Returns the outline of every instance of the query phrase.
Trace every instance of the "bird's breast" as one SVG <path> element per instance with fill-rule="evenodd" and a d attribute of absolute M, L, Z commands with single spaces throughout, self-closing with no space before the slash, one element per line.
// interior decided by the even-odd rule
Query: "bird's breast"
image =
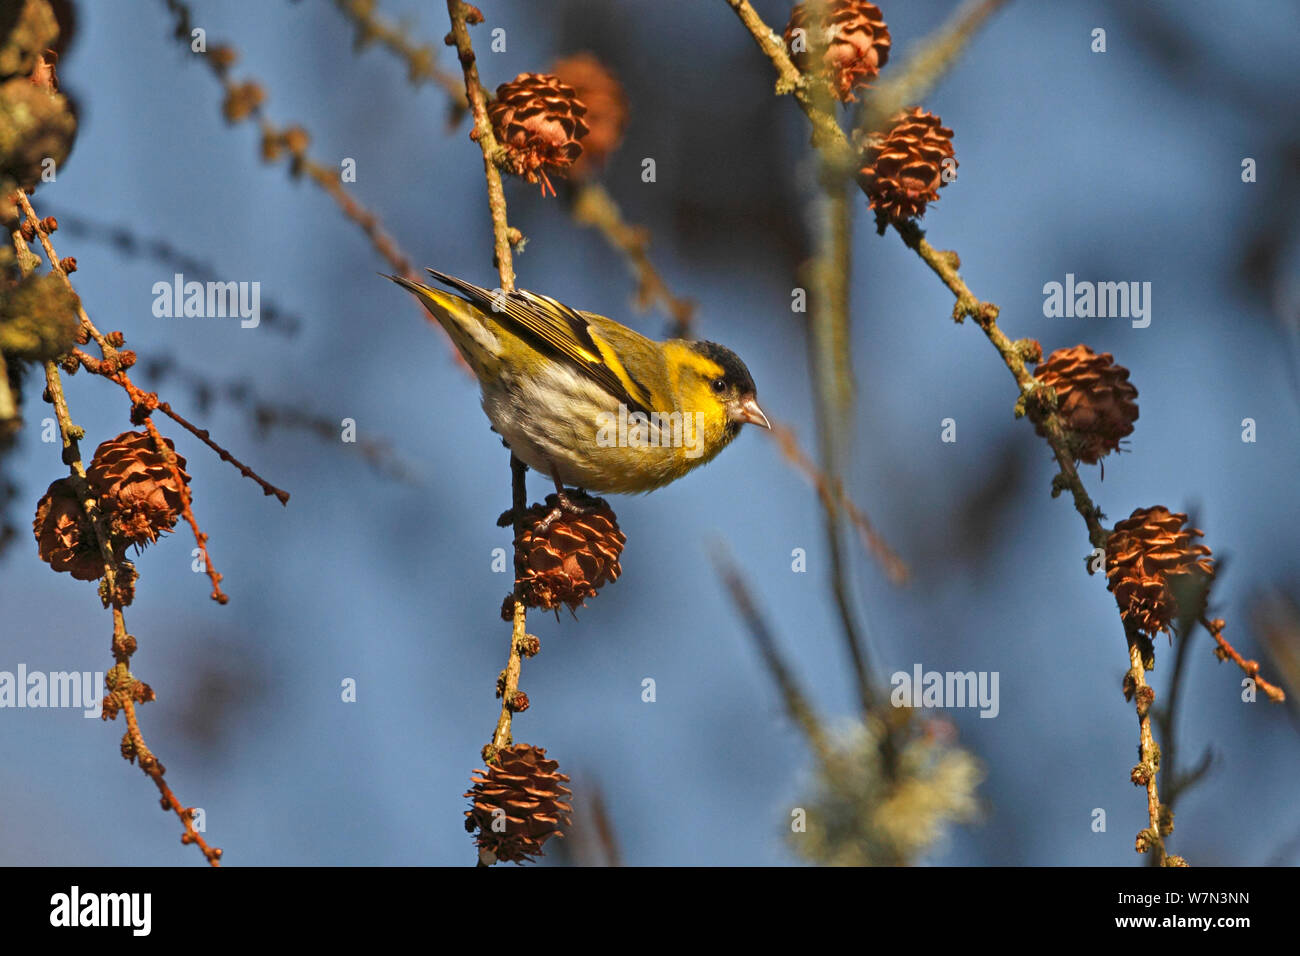
<path fill-rule="evenodd" d="M 544 475 L 557 474 L 563 483 L 602 493 L 632 493 L 648 491 L 668 483 L 712 457 L 718 451 L 707 446 L 701 416 L 672 410 L 655 410 L 647 414 L 628 409 L 596 383 L 572 369 L 556 364 L 527 375 L 506 375 L 483 386 L 483 409 L 516 457 Z"/>

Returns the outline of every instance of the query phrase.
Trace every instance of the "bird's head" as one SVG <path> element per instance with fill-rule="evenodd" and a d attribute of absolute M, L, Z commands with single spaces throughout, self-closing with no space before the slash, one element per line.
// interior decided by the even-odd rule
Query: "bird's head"
<path fill-rule="evenodd" d="M 703 412 L 707 424 L 723 431 L 724 440 L 728 441 L 737 434 L 742 424 L 749 423 L 771 429 L 770 422 L 757 403 L 755 383 L 743 361 L 731 350 L 712 342 L 701 341 L 684 343 L 684 347 L 676 351 L 679 363 L 678 387 L 683 409 Z"/>

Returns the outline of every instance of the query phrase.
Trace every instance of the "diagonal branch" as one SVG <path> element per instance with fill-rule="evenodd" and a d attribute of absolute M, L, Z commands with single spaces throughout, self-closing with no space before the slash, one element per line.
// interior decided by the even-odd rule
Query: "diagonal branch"
<path fill-rule="evenodd" d="M 408 30 L 383 18 L 375 12 L 375 0 L 334 0 L 335 5 L 343 15 L 353 23 L 356 29 L 355 44 L 358 50 L 371 42 L 377 42 L 407 65 L 408 81 L 415 87 L 423 83 L 433 83 L 442 88 L 451 98 L 454 123 L 466 110 L 465 90 L 459 78 L 438 66 L 433 47 L 429 44 L 418 45 L 410 39 Z"/>
<path fill-rule="evenodd" d="M 788 426 L 773 421 L 772 436 L 793 468 L 812 484 L 820 499 L 832 499 L 835 507 L 841 508 L 857 530 L 864 546 L 880 563 L 893 584 L 905 584 L 911 574 L 908 566 L 876 529 L 869 518 L 846 492 L 842 481 L 832 479 L 822 472 L 800 447 L 794 431 Z"/>
<path fill-rule="evenodd" d="M 691 328 L 696 308 L 696 302 L 674 294 L 649 257 L 650 236 L 647 228 L 627 222 L 617 204 L 604 186 L 597 182 L 585 181 L 570 192 L 570 210 L 575 223 L 597 229 L 610 245 L 622 254 L 637 283 L 636 302 L 642 308 L 658 303 L 671 319 L 670 336 L 677 338 L 691 338 Z"/>
<path fill-rule="evenodd" d="M 711 556 L 715 569 L 729 593 L 780 693 L 789 717 L 802 732 L 819 763 L 829 771 L 836 767 L 834 749 L 822 722 L 781 651 L 769 625 L 761 613 L 748 586 L 724 546 L 718 544 L 713 547 Z"/>
<path fill-rule="evenodd" d="M 1286 699 L 1285 692 L 1259 675 L 1260 666 L 1258 661 L 1244 659 L 1241 655 L 1222 635 L 1226 625 L 1225 621 L 1217 618 L 1210 620 L 1202 616 L 1200 621 L 1217 643 L 1215 654 L 1222 660 L 1232 660 L 1274 702 L 1280 702 Z"/>

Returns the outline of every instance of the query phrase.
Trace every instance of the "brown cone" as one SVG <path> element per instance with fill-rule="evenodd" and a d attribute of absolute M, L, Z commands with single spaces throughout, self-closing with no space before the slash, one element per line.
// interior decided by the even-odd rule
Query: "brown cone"
<path fill-rule="evenodd" d="M 93 528 L 83 509 L 70 479 L 64 478 L 52 483 L 38 504 L 33 527 L 40 557 L 57 572 L 68 572 L 78 580 L 95 580 L 104 575 L 104 561 L 99 551 Z"/>
<path fill-rule="evenodd" d="M 823 32 L 813 26 L 811 4 L 805 3 L 796 4 L 784 32 L 784 39 L 794 64 L 803 73 L 813 72 L 815 68 L 813 54 L 824 45 L 819 72 L 839 100 L 849 103 L 856 100 L 855 89 L 867 87 L 887 62 L 891 44 L 890 35 L 880 10 L 875 4 L 861 0 L 826 0 Z M 797 29 L 803 31 L 802 37 L 796 34 Z"/>
<path fill-rule="evenodd" d="M 580 52 L 556 61 L 551 71 L 559 80 L 573 88 L 578 98 L 588 109 L 583 118 L 589 129 L 581 144 L 582 152 L 572 166 L 572 177 L 580 178 L 592 175 L 619 145 L 628 119 L 629 109 L 624 89 L 614 74 L 591 52 Z"/>
<path fill-rule="evenodd" d="M 110 532 L 115 538 L 140 546 L 155 541 L 159 534 L 169 532 L 174 526 L 183 508 L 182 490 L 163 455 L 158 452 L 150 435 L 146 432 L 125 432 L 99 446 L 87 471 L 87 479 L 109 521 Z M 177 456 L 176 462 L 183 484 L 189 483 L 185 458 Z M 168 449 L 174 448 L 171 439 L 164 439 Z"/>
<path fill-rule="evenodd" d="M 543 534 L 537 533 L 537 526 L 559 502 L 555 495 L 549 495 L 545 505 L 536 505 L 528 510 L 523 533 L 516 543 L 517 587 L 526 606 L 551 610 L 565 603 L 572 612 L 606 583 L 617 579 L 621 573 L 619 558 L 627 537 L 619 530 L 615 513 L 602 499 L 572 495 L 572 503 L 594 510 L 586 514 L 562 513 Z"/>
<path fill-rule="evenodd" d="M 464 795 L 471 800 L 471 808 L 466 811 L 466 827 L 469 832 L 477 831 L 476 845 L 491 852 L 500 861 L 523 862 L 543 853 L 543 844 L 552 836 L 563 836 L 562 829 L 570 825 L 571 804 L 566 801 L 572 792 L 563 785 L 569 782 L 569 776 L 558 772 L 558 762 L 545 758 L 545 750 L 524 743 L 498 750 L 494 764 L 474 772 L 472 789 Z"/>
<path fill-rule="evenodd" d="M 577 141 L 587 135 L 588 127 L 583 118 L 588 108 L 577 96 L 574 89 L 552 75 L 539 73 L 521 73 L 512 81 L 499 86 L 494 100 L 489 106 L 489 116 L 496 136 L 505 150 L 509 170 L 533 183 L 542 182 L 544 194 L 548 189 L 552 192 L 546 170 L 565 170 L 580 156 L 584 147 Z"/>
<path fill-rule="evenodd" d="M 895 221 L 918 218 L 924 215 L 928 202 L 939 200 L 938 190 L 946 184 L 943 178 L 944 159 L 952 159 L 956 163 L 952 141 L 953 131 L 941 125 L 940 117 L 916 107 L 896 114 L 887 133 L 871 135 L 867 141 L 859 178 L 878 216 Z"/>
<path fill-rule="evenodd" d="M 1202 536 L 1200 529 L 1184 528 L 1188 516 L 1157 506 L 1149 509 L 1136 509 L 1128 519 L 1118 522 L 1106 545 L 1108 587 L 1114 594 L 1122 617 L 1150 636 L 1162 631 L 1168 633 L 1172 622 L 1183 614 L 1203 613 L 1207 589 L 1192 587 L 1198 583 L 1192 575 L 1204 576 L 1206 586 L 1215 573 L 1210 548 L 1193 540 Z M 1199 607 L 1179 608 L 1178 595 L 1200 593 Z"/>
<path fill-rule="evenodd" d="M 1036 377 L 1056 391 L 1058 410 L 1066 427 L 1071 431 L 1071 448 L 1077 460 L 1096 465 L 1101 457 L 1119 449 L 1120 441 L 1132 433 L 1139 413 L 1136 401 L 1138 391 L 1129 381 L 1129 370 L 1114 363 L 1111 353 L 1097 354 L 1084 344 L 1057 350 L 1035 368 Z M 1028 410 L 1040 437 L 1046 435 L 1042 422 L 1044 410 L 1031 404 Z"/>

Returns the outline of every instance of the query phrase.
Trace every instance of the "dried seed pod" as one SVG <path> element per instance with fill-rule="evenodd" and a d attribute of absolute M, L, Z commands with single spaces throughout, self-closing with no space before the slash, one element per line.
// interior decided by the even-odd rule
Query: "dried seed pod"
<path fill-rule="evenodd" d="M 1104 456 L 1119 449 L 1121 440 L 1131 434 L 1139 414 L 1136 402 L 1138 391 L 1129 381 L 1129 370 L 1115 363 L 1110 352 L 1098 354 L 1080 343 L 1074 347 L 1056 350 L 1035 368 L 1036 377 L 1056 391 L 1057 407 L 1064 424 L 1071 432 L 1071 448 L 1077 460 L 1095 465 Z M 1042 409 L 1030 404 L 1028 413 L 1040 436 L 1045 436 Z"/>
<path fill-rule="evenodd" d="M 951 167 L 956 165 L 951 129 L 942 126 L 938 116 L 915 107 L 895 115 L 888 132 L 868 136 L 859 178 L 878 217 L 896 221 L 918 218 L 924 215 L 928 203 L 939 199 L 938 190 L 944 186 L 945 160 L 952 160 Z"/>
<path fill-rule="evenodd" d="M 880 10 L 875 4 L 861 0 L 826 0 L 821 5 L 824 11 L 820 31 L 814 34 L 817 25 L 813 23 L 816 4 L 802 3 L 795 6 L 784 32 L 784 38 L 794 64 L 804 73 L 814 72 L 827 82 L 836 98 L 845 102 L 856 101 L 855 90 L 867 87 L 887 62 L 892 39 Z M 814 61 L 813 56 L 819 49 L 822 53 L 820 65 Z"/>
<path fill-rule="evenodd" d="M 489 767 L 474 772 L 472 789 L 465 794 L 472 806 L 466 812 L 466 829 L 470 832 L 477 830 L 476 844 L 500 861 L 523 862 L 543 853 L 543 844 L 552 836 L 563 836 L 563 828 L 569 826 L 572 808 L 569 802 L 568 776 L 558 772 L 558 761 L 546 759 L 544 750 L 524 743 L 499 749 Z"/>
<path fill-rule="evenodd" d="M 566 171 L 583 151 L 580 141 L 590 131 L 583 118 L 588 108 L 577 96 L 573 88 L 552 75 L 539 73 L 521 73 L 513 80 L 498 87 L 495 100 L 489 105 L 489 117 L 496 136 L 506 153 L 506 165 L 510 171 L 530 182 L 542 184 L 543 192 L 555 193 L 547 177 L 547 170 Z"/>
<path fill-rule="evenodd" d="M 107 518 L 112 537 L 139 546 L 154 542 L 158 536 L 172 530 L 183 508 L 183 492 L 189 481 L 184 457 L 176 456 L 176 474 L 156 447 L 150 434 L 146 431 L 123 433 L 99 446 L 87 471 L 87 480 Z M 169 450 L 174 447 L 170 439 L 163 439 Z"/>
<path fill-rule="evenodd" d="M 92 525 L 84 510 L 70 479 L 64 478 L 52 483 L 38 503 L 33 529 L 41 559 L 49 563 L 55 571 L 71 573 L 74 578 L 81 580 L 95 580 L 103 576 L 105 568 Z"/>
<path fill-rule="evenodd" d="M 1160 632 L 1169 632 L 1171 624 L 1184 615 L 1202 613 L 1215 569 L 1208 546 L 1194 542 L 1203 535 L 1199 529 L 1184 527 L 1188 515 L 1157 507 L 1135 509 L 1128 519 L 1118 522 L 1106 545 L 1108 587 L 1115 596 L 1122 617 L 1150 636 Z M 1189 600 L 1196 600 L 1196 606 L 1185 606 Z"/>
<path fill-rule="evenodd" d="M 563 513 L 542 531 L 540 525 L 559 501 L 551 494 L 544 505 L 536 505 L 529 509 L 521 536 L 516 542 L 517 588 L 522 600 L 529 607 L 555 609 L 564 604 L 574 611 L 606 583 L 617 579 L 621 573 L 619 558 L 627 537 L 619 530 L 615 514 L 603 500 L 586 496 L 572 496 L 571 501 L 589 510 L 582 514 Z"/>

